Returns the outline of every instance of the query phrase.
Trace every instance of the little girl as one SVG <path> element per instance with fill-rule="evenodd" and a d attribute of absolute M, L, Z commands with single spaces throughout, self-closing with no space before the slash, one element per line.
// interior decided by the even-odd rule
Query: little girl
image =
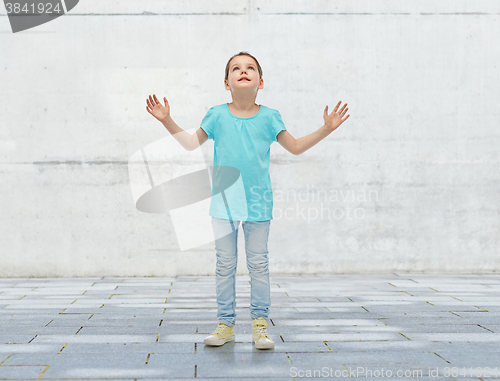
<path fill-rule="evenodd" d="M 258 91 L 263 88 L 262 69 L 256 58 L 246 52 L 240 52 L 229 59 L 225 69 L 224 87 L 231 92 L 232 102 L 210 108 L 196 133 L 192 135 L 177 126 L 170 116 L 168 101 L 165 97 L 163 107 L 154 95 L 147 99 L 147 111 L 161 122 L 185 149 L 193 150 L 205 143 L 209 138 L 214 140 L 214 168 L 212 180 L 212 196 L 209 214 L 212 218 L 216 252 L 216 287 L 218 310 L 218 326 L 204 341 L 205 345 L 220 346 L 234 339 L 234 327 L 236 315 L 235 288 L 235 278 L 237 263 L 237 239 L 240 222 L 244 232 L 247 267 L 251 281 L 251 301 L 250 310 L 252 321 L 253 341 L 257 349 L 274 349 L 274 342 L 269 336 L 266 329 L 271 301 L 270 296 L 268 245 L 270 223 L 272 219 L 273 199 L 269 171 L 270 145 L 276 141 L 292 154 L 299 155 L 318 143 L 342 124 L 348 118 L 346 104 L 337 112 L 341 102 L 337 104 L 333 112 L 328 116 L 328 105 L 324 111 L 324 125 L 309 135 L 296 139 L 287 131 L 278 111 L 255 103 Z"/>

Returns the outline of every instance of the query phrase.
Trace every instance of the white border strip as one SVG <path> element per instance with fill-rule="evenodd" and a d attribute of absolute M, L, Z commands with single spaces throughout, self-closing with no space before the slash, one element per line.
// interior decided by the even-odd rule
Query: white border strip
<path fill-rule="evenodd" d="M 62 5 L 64 10 L 64 14 L 67 14 L 68 13 L 67 10 L 65 2 L 65 0 L 61 0 Z"/>

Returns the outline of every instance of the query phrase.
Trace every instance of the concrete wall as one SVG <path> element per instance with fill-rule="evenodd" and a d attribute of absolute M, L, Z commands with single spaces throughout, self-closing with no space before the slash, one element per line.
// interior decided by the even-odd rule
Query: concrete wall
<path fill-rule="evenodd" d="M 500 51 L 500 3 L 496 1 L 287 1 L 112 1 L 82 0 L 69 14 L 33 29 L 13 34 L 2 4 L 0 19 L 0 277 L 129 276 L 172 276 L 184 274 L 215 274 L 215 251 L 213 242 L 187 251 L 180 251 L 169 214 L 147 214 L 134 209 L 127 166 L 129 158 L 139 149 L 170 134 L 146 110 L 146 96 L 153 93 L 170 100 L 173 118 L 183 129 L 196 129 L 210 106 L 231 101 L 223 86 L 223 71 L 229 56 L 243 50 L 253 53 L 263 66 L 265 85 L 256 102 L 279 110 L 289 133 L 298 138 L 313 132 L 323 124 L 322 113 L 326 104 L 331 108 L 340 100 L 349 104 L 350 119 L 337 130 L 304 154 L 294 157 L 275 142 L 271 147 L 271 175 L 275 200 L 269 243 L 271 273 L 357 273 L 417 271 L 470 272 L 500 269 L 499 149 Z M 246 273 L 243 233 L 240 228 L 239 273 Z M 207 163 L 213 161 L 213 141 L 200 147 Z"/>

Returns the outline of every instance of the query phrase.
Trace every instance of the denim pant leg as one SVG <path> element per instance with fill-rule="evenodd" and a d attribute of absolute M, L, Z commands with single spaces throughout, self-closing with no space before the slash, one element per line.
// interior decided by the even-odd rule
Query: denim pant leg
<path fill-rule="evenodd" d="M 245 236 L 245 243 L 247 266 L 251 280 L 251 304 L 250 308 L 251 318 L 254 319 L 261 317 L 267 320 L 271 303 L 270 296 L 269 268 L 268 249 L 268 241 L 270 225 L 270 220 L 266 221 L 244 221 L 242 224 Z"/>
<path fill-rule="evenodd" d="M 235 286 L 235 277 L 237 265 L 237 238 L 240 221 L 220 219 L 212 216 L 212 224 L 215 238 L 216 258 L 216 289 L 218 310 L 217 315 L 218 321 L 230 326 L 234 326 L 236 315 Z"/>

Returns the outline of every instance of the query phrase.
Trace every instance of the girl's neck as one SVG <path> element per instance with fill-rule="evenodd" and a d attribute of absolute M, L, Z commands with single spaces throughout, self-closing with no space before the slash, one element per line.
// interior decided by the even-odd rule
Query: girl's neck
<path fill-rule="evenodd" d="M 232 103 L 228 103 L 228 106 L 229 110 L 234 116 L 243 118 L 247 118 L 253 116 L 259 112 L 260 108 L 260 106 L 255 104 L 250 106 L 250 107 L 242 109 L 238 109 L 234 107 L 234 102 Z"/>
<path fill-rule="evenodd" d="M 243 112 L 247 112 L 252 111 L 258 108 L 258 106 L 255 102 L 256 98 L 256 96 L 246 97 L 236 97 L 232 96 L 232 102 L 230 103 L 229 104 L 232 109 L 238 111 Z"/>

